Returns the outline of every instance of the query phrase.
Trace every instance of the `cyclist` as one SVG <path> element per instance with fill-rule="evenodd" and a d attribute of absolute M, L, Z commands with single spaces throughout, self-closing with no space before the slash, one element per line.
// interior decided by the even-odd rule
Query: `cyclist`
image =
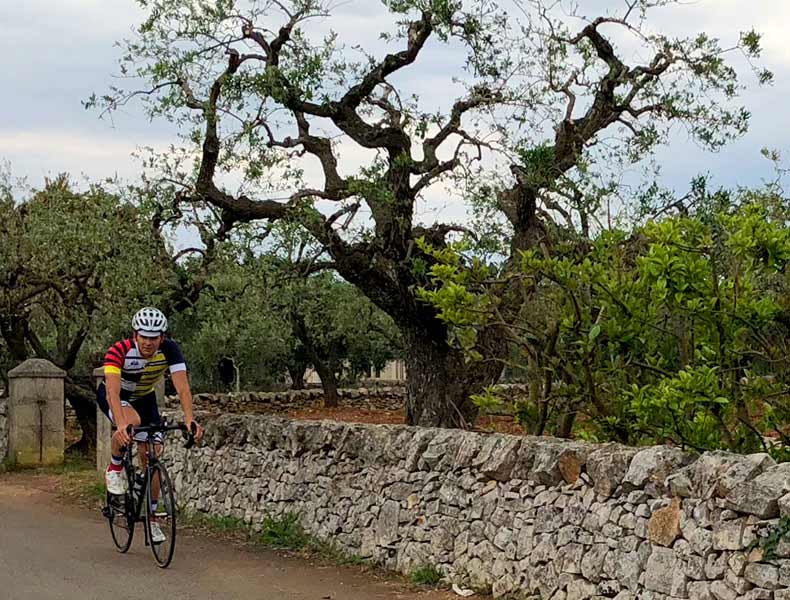
<path fill-rule="evenodd" d="M 111 440 L 111 461 L 104 476 L 108 493 L 120 495 L 127 491 L 127 480 L 122 467 L 122 459 L 127 445 L 131 442 L 126 426 L 153 425 L 161 424 L 154 388 L 168 368 L 182 407 L 186 425 L 195 432 L 195 437 L 198 441 L 203 435 L 202 429 L 194 419 L 192 397 L 184 357 L 177 343 L 164 335 L 167 330 L 167 319 L 161 311 L 152 307 L 143 307 L 132 318 L 133 337 L 113 344 L 108 350 L 104 359 L 104 379 L 97 388 L 97 403 L 101 410 L 115 425 L 117 429 Z M 147 431 L 132 435 L 138 443 L 138 453 L 142 466 L 146 466 L 146 452 L 149 441 Z M 155 480 L 152 484 L 152 515 L 156 514 L 159 491 L 159 482 Z M 151 436 L 157 456 L 161 454 L 164 440 L 161 432 Z M 152 542 L 163 542 L 166 538 L 154 521 L 152 527 Z"/>

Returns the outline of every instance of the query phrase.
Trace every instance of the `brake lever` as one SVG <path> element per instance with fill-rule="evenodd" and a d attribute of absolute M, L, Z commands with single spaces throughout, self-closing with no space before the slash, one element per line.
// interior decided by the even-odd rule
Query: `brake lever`
<path fill-rule="evenodd" d="M 182 437 L 187 440 L 184 446 L 185 449 L 191 449 L 195 444 L 195 438 L 192 429 L 196 429 L 191 427 L 189 431 L 186 427 L 182 431 Z M 194 422 L 190 423 L 194 426 Z"/>

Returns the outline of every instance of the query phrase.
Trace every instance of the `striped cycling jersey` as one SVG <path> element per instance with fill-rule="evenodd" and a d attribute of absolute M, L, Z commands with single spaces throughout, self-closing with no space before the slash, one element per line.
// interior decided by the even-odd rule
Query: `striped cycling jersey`
<path fill-rule="evenodd" d="M 162 341 L 159 349 L 148 359 L 142 357 L 133 339 L 126 339 L 113 344 L 106 353 L 104 361 L 104 373 L 119 374 L 121 378 L 121 400 L 135 400 L 153 392 L 155 385 L 163 376 L 168 367 L 171 373 L 182 371 L 187 369 L 181 350 L 175 341 L 167 338 Z"/>

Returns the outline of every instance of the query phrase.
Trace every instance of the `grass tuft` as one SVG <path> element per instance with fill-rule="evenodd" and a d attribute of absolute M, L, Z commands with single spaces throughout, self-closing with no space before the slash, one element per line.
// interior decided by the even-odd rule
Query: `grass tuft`
<path fill-rule="evenodd" d="M 362 558 L 355 554 L 348 554 L 338 546 L 334 541 L 320 540 L 313 538 L 311 544 L 311 548 L 319 557 L 328 562 L 344 565 L 355 566 L 361 566 L 366 564 Z"/>
<path fill-rule="evenodd" d="M 310 547 L 313 540 L 311 536 L 305 531 L 300 522 L 298 514 L 290 512 L 278 517 L 268 516 L 264 518 L 260 535 L 259 540 L 261 544 L 268 547 L 295 550 L 301 550 Z"/>
<path fill-rule="evenodd" d="M 187 526 L 204 529 L 219 533 L 232 533 L 245 532 L 247 527 L 243 520 L 232 516 L 216 516 L 201 512 L 182 512 L 180 516 L 183 523 Z"/>
<path fill-rule="evenodd" d="M 437 568 L 432 565 L 428 565 L 419 568 L 412 572 L 410 578 L 411 582 L 418 585 L 435 586 L 439 584 L 443 577 L 442 573 Z"/>

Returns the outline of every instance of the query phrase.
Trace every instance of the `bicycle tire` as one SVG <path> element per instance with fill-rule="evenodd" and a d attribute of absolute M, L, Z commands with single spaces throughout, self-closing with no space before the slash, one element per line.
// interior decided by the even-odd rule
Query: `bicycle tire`
<path fill-rule="evenodd" d="M 113 542 L 118 552 L 122 553 L 126 553 L 130 547 L 133 540 L 134 534 L 135 520 L 131 513 L 133 505 L 132 495 L 128 492 L 122 496 L 113 495 L 108 492 L 106 496 L 107 508 L 107 517 Z"/>
<path fill-rule="evenodd" d="M 145 525 L 147 529 L 148 539 L 154 559 L 160 568 L 167 568 L 171 562 L 174 554 L 176 539 L 176 506 L 174 489 L 166 469 L 162 463 L 157 462 L 147 470 L 146 511 Z M 152 482 L 156 473 L 159 475 L 160 487 L 157 512 L 154 516 L 166 538 L 164 542 L 154 543 L 152 539 L 150 511 L 152 504 Z"/>

